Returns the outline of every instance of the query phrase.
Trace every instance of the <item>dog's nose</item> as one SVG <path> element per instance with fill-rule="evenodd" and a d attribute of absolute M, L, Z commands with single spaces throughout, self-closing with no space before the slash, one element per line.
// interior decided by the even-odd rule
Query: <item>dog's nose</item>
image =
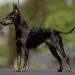
<path fill-rule="evenodd" d="M 2 21 L 0 21 L 0 24 L 4 25 L 6 24 Z"/>
<path fill-rule="evenodd" d="M 0 24 L 3 24 L 2 20 L 1 22 L 0 20 Z"/>

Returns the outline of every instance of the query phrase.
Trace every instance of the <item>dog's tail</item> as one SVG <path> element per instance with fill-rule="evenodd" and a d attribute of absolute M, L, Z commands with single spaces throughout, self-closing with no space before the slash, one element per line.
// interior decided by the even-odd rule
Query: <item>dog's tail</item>
<path fill-rule="evenodd" d="M 67 32 L 63 32 L 59 31 L 59 33 L 64 34 L 69 34 L 74 31 L 75 27 L 75 25 L 72 29 Z"/>

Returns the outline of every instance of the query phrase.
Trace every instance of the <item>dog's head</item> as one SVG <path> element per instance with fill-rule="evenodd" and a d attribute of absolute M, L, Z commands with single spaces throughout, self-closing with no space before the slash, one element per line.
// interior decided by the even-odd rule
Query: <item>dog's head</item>
<path fill-rule="evenodd" d="M 20 21 L 20 15 L 19 10 L 16 4 L 13 4 L 13 8 L 12 12 L 11 12 L 7 15 L 6 16 L 3 20 L 4 21 L 0 22 L 1 24 L 6 25 L 13 24 L 17 22 L 19 23 Z"/>

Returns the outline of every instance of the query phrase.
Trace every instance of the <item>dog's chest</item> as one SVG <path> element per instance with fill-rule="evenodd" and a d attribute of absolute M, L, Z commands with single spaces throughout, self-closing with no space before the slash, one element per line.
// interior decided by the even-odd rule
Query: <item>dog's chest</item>
<path fill-rule="evenodd" d="M 26 37 L 28 30 L 27 28 L 22 27 L 18 27 L 16 30 L 16 38 L 19 39 L 24 39 Z"/>
<path fill-rule="evenodd" d="M 28 35 L 30 31 L 29 29 L 24 29 L 26 30 L 21 30 L 18 32 L 17 33 L 17 40 L 19 40 L 25 48 L 26 44 L 26 41 L 28 37 Z"/>

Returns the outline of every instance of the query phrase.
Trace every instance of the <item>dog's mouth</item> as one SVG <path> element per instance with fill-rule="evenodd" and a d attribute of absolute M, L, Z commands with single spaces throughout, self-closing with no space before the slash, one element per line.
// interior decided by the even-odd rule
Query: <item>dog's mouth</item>
<path fill-rule="evenodd" d="M 12 23 L 12 21 L 10 20 L 3 20 L 5 21 L 0 21 L 0 24 L 5 25 L 13 24 Z"/>

